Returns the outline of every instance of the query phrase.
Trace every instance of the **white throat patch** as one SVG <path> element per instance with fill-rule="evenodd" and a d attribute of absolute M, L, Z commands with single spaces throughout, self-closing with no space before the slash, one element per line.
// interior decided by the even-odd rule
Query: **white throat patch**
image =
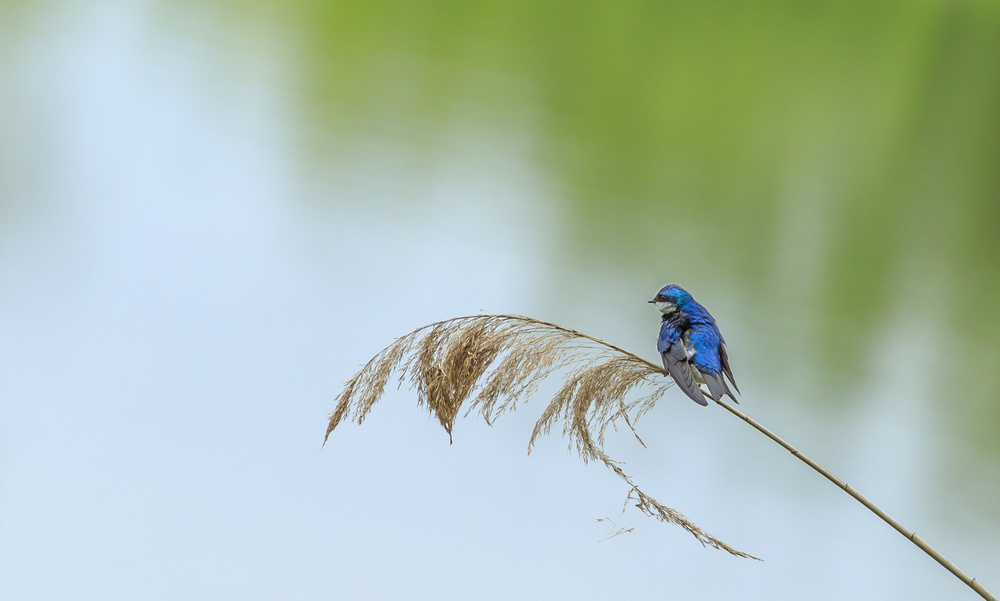
<path fill-rule="evenodd" d="M 657 308 L 661 313 L 666 314 L 673 312 L 677 307 L 672 303 L 664 301 L 657 301 L 655 304 Z"/>

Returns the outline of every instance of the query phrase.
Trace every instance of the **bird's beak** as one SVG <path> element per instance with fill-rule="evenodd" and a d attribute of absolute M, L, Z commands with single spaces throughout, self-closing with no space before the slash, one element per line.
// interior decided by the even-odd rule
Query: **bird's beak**
<path fill-rule="evenodd" d="M 657 301 L 654 299 L 647 301 L 649 303 L 654 303 Z"/>

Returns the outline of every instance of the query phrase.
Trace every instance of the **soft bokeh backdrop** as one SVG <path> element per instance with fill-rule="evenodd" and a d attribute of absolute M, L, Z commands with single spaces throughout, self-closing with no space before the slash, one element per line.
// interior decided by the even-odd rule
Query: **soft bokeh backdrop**
<path fill-rule="evenodd" d="M 555 435 L 524 455 L 541 402 L 488 427 L 470 418 L 457 424 L 454 446 L 405 390 L 390 392 L 363 426 L 345 425 L 320 449 L 326 416 L 343 381 L 393 338 L 431 321 L 480 311 L 526 314 L 578 328 L 654 359 L 658 315 L 644 302 L 667 280 L 683 284 L 714 312 L 727 338 L 744 409 L 861 490 L 997 593 L 1000 582 L 1000 6 L 992 2 L 718 3 L 460 2 L 99 2 L 0 2 L 0 599 L 331 598 L 335 599 L 684 598 L 972 598 L 971 591 L 833 486 L 717 407 L 701 409 L 674 390 L 638 424 L 648 450 L 624 434 L 609 443 L 644 489 L 732 545 L 765 558 L 760 564 L 703 548 L 682 531 L 621 509 L 626 490 L 606 469 L 580 463 Z"/>

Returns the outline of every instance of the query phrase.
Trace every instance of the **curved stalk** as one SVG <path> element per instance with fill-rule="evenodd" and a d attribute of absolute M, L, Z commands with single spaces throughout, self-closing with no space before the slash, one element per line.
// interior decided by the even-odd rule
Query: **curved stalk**
<path fill-rule="evenodd" d="M 762 425 L 738 409 L 722 401 L 715 402 L 787 450 L 798 459 L 825 477 L 871 511 L 980 595 L 988 601 L 997 601 L 996 597 L 974 578 L 970 577 L 914 532 L 906 528 L 886 512 L 834 474 Z"/>
<path fill-rule="evenodd" d="M 673 384 L 663 367 L 598 338 L 552 323 L 516 315 L 476 315 L 449 319 L 424 326 L 401 338 L 375 356 L 345 385 L 328 425 L 326 437 L 350 414 L 359 425 L 382 395 L 392 373 L 400 370 L 417 390 L 419 403 L 427 406 L 450 435 L 462 404 L 468 399 L 489 424 L 501 413 L 514 410 L 518 400 L 528 400 L 539 382 L 558 369 L 568 370 L 565 381 L 536 424 L 529 446 L 557 422 L 565 422 L 564 433 L 573 441 L 584 461 L 597 460 L 616 473 L 630 486 L 629 498 L 637 499 L 637 507 L 646 515 L 681 526 L 704 544 L 744 558 L 758 558 L 736 550 L 700 529 L 677 511 L 663 505 L 640 490 L 603 449 L 604 432 L 619 416 L 638 439 L 633 424 Z M 971 578 L 933 547 L 827 469 L 735 407 L 719 400 L 718 404 L 791 453 L 870 510 L 987 601 L 999 601 L 982 584 Z M 610 352 L 591 359 L 573 353 L 565 344 L 576 339 L 586 339 Z M 667 376 L 649 396 L 627 404 L 624 399 L 628 391 L 645 383 L 652 383 L 660 374 Z"/>
<path fill-rule="evenodd" d="M 938 563 L 971 588 L 984 599 L 988 601 L 999 601 L 996 597 L 974 578 L 969 576 L 917 534 L 904 526 L 885 511 L 833 473 L 761 424 L 737 408 L 721 400 L 715 400 L 716 403 L 754 428 L 788 451 L 795 457 L 832 482 L 888 524 Z M 650 366 L 657 367 L 653 362 L 646 361 Z"/>
<path fill-rule="evenodd" d="M 918 535 L 905 527 L 885 511 L 833 473 L 761 424 L 737 408 L 721 400 L 715 400 L 716 403 L 754 428 L 788 451 L 795 457 L 832 482 L 888 524 L 938 563 L 971 588 L 984 599 L 988 601 L 999 601 L 996 597 L 979 582 L 968 575 Z M 627 352 L 615 346 L 593 337 L 581 334 L 579 335 L 622 352 Z M 654 368 L 660 368 L 655 364 L 644 359 L 646 363 Z M 554 326 L 564 330 L 561 326 Z"/>

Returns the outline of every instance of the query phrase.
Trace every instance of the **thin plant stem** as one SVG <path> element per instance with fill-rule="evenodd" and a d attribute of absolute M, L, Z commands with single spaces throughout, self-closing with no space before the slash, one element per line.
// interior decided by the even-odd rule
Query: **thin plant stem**
<path fill-rule="evenodd" d="M 721 400 L 714 401 L 788 451 L 795 457 L 832 482 L 888 524 L 929 556 L 988 601 L 1000 601 L 976 579 L 969 576 L 923 539 L 914 532 L 908 529 L 886 512 L 833 473 L 752 418 L 735 407 Z M 584 335 L 587 338 L 621 351 L 621 349 L 599 339 Z M 642 359 L 655 368 L 660 366 Z"/>
<path fill-rule="evenodd" d="M 732 548 L 698 528 L 677 511 L 663 505 L 641 491 L 603 449 L 603 430 L 621 416 L 635 435 L 629 410 L 637 410 L 636 418 L 650 408 L 668 384 L 639 403 L 626 406 L 622 399 L 629 389 L 658 374 L 669 377 L 663 367 L 596 337 L 556 324 L 516 315 L 477 315 L 445 320 L 417 329 L 376 355 L 346 384 L 328 424 L 327 437 L 354 406 L 354 421 L 360 424 L 382 394 L 391 373 L 398 368 L 411 374 L 411 380 L 418 390 L 418 400 L 436 414 L 450 436 L 458 410 L 493 361 L 517 342 L 518 323 L 527 328 L 542 326 L 574 338 L 583 338 L 611 350 L 623 358 L 576 368 L 536 425 L 529 448 L 540 433 L 547 433 L 554 422 L 563 419 L 571 421 L 565 431 L 575 442 L 584 461 L 598 459 L 630 485 L 629 499 L 635 493 L 639 509 L 650 516 L 679 525 L 705 544 L 744 558 L 757 558 Z M 525 341 L 527 352 L 513 355 L 515 362 L 504 361 L 474 403 L 483 403 L 482 412 L 488 423 L 500 412 L 513 409 L 516 400 L 532 393 L 537 382 L 557 368 L 574 364 L 555 349 L 563 340 L 545 342 L 544 337 L 533 345 Z M 999 601 L 996 597 L 926 542 L 841 479 L 734 406 L 717 399 L 718 404 L 759 431 L 862 504 L 986 600 Z M 601 423 L 594 439 L 590 413 Z M 511 398 L 509 404 L 497 404 L 501 392 Z M 497 327 L 490 324 L 512 322 L 516 325 Z M 412 357 L 400 366 L 405 354 Z"/>
<path fill-rule="evenodd" d="M 969 576 L 913 531 L 908 529 L 886 512 L 833 473 L 752 418 L 735 407 L 720 400 L 714 401 L 788 451 L 795 457 L 832 482 L 892 527 L 929 556 L 988 601 L 999 601 L 996 597 L 974 578 Z M 655 367 L 659 367 L 651 362 L 646 362 Z"/>
<path fill-rule="evenodd" d="M 886 512 L 834 474 L 749 416 L 733 406 L 720 400 L 715 400 L 718 404 L 787 450 L 798 459 L 825 477 L 871 511 L 945 568 L 970 587 L 983 598 L 989 601 L 997 601 L 996 597 L 974 578 L 970 577 L 918 535 L 905 527 Z"/>

